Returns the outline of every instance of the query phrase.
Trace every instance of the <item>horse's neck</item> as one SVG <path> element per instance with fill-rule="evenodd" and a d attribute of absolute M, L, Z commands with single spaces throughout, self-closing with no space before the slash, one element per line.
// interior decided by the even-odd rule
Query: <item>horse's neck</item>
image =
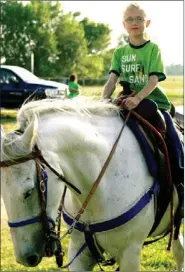
<path fill-rule="evenodd" d="M 51 123 L 53 128 L 45 123 L 43 130 L 40 136 L 42 140 L 41 144 L 46 151 L 50 150 L 57 155 L 59 167 L 63 172 L 65 177 L 77 187 L 81 190 L 82 194 L 78 196 L 69 193 L 65 203 L 67 210 L 73 214 L 77 212 L 88 194 L 93 184 L 97 178 L 104 164 L 122 126 L 122 122 L 117 117 L 93 117 L 89 120 L 73 116 L 67 116 L 64 118 L 55 118 Z M 111 218 L 115 216 L 115 209 L 119 215 L 123 210 L 124 206 L 126 211 L 137 197 L 143 193 L 145 189 L 149 188 L 152 181 L 149 175 L 138 144 L 129 129 L 125 128 L 115 153 L 97 189 L 88 205 L 87 212 L 82 216 L 91 221 Z M 148 177 L 148 187 L 144 182 Z"/>

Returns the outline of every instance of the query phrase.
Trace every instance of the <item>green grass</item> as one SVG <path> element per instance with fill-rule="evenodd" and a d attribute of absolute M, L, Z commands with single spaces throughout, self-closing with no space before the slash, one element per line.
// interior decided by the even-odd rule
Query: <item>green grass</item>
<path fill-rule="evenodd" d="M 35 268 L 30 269 L 22 266 L 16 263 L 14 255 L 12 242 L 9 229 L 3 220 L 1 227 L 1 271 L 18 271 L 22 270 L 27 271 L 59 271 L 56 265 L 54 257 L 50 258 L 44 258 L 42 262 Z M 175 263 L 172 257 L 171 250 L 170 252 L 166 251 L 168 240 L 169 239 L 165 238 L 164 239 L 151 245 L 147 246 L 142 250 L 140 271 L 167 271 L 175 269 Z M 176 105 L 183 105 L 183 77 L 170 77 L 165 81 L 161 83 L 171 101 Z M 1 123 L 6 131 L 10 131 L 17 128 L 16 121 L 16 110 L 1 110 Z M 92 96 L 99 99 L 102 91 L 103 87 L 97 86 L 99 87 L 83 87 L 82 92 L 83 95 Z M 67 250 L 68 246 L 69 238 L 63 242 L 63 248 L 66 254 L 65 255 L 64 262 L 67 263 Z M 113 267 L 102 268 L 107 271 L 114 271 L 117 267 L 116 265 Z M 116 93 L 117 93 L 121 90 L 118 86 Z M 96 265 L 95 271 L 100 270 Z M 63 231 L 65 227 L 64 224 L 62 227 Z"/>
<path fill-rule="evenodd" d="M 22 270 L 27 271 L 59 271 L 55 262 L 55 257 L 47 258 L 43 258 L 42 262 L 38 266 L 34 268 L 27 268 L 23 266 L 16 263 L 14 255 L 12 242 L 11 239 L 10 232 L 4 221 L 1 227 L 1 271 L 18 271 Z M 141 256 L 141 260 L 140 271 L 166 271 L 175 270 L 175 263 L 172 257 L 172 252 L 166 250 L 168 242 L 168 238 L 164 238 L 163 240 L 159 241 L 152 245 L 149 245 L 143 248 Z M 67 251 L 69 239 L 68 237 L 62 244 L 63 248 L 65 252 L 64 263 L 65 265 L 67 262 Z M 116 264 L 112 267 L 102 267 L 106 271 L 114 271 L 117 267 Z M 99 267 L 97 265 L 93 271 L 99 271 Z M 66 229 L 63 224 L 62 228 L 64 233 Z M 66 268 L 65 271 L 69 271 Z"/>
<path fill-rule="evenodd" d="M 49 271 L 53 270 L 54 271 L 58 271 L 57 265 L 56 265 L 54 257 L 48 258 L 43 258 L 42 262 L 36 267 L 34 268 L 28 268 L 21 265 L 17 264 L 14 256 L 13 247 L 10 234 L 9 228 L 3 224 L 1 227 L 1 271 L 23 271 L 21 270 L 28 271 Z M 65 241 L 64 245 L 63 243 L 63 248 L 66 253 L 67 251 L 68 241 Z M 67 262 L 67 252 L 64 258 L 64 263 L 66 264 Z"/>
<path fill-rule="evenodd" d="M 9 131 L 17 129 L 16 118 L 17 111 L 15 110 L 1 110 L 1 124 L 2 124 L 5 131 Z"/>
<path fill-rule="evenodd" d="M 161 86 L 167 95 L 170 101 L 173 102 L 174 105 L 182 105 L 183 103 L 183 78 L 182 76 L 178 76 L 176 77 L 169 77 L 164 81 L 160 83 Z M 101 95 L 102 89 L 103 91 L 103 86 L 95 86 L 91 87 L 87 86 L 89 87 L 83 87 L 82 90 L 82 94 L 87 96 L 91 96 L 97 99 L 99 99 Z M 116 96 L 122 89 L 120 85 L 118 84 L 113 96 Z"/>
<path fill-rule="evenodd" d="M 169 77 L 163 82 L 161 82 L 161 85 L 166 93 L 169 99 L 175 106 L 179 105 L 183 105 L 183 98 L 184 100 L 183 91 L 183 79 L 182 75 L 177 77 Z M 16 115 L 17 111 L 15 110 L 2 110 L 1 113 L 1 125 L 2 123 L 5 130 L 5 131 L 9 131 L 17 128 L 15 121 L 16 121 Z M 89 96 L 90 96 L 96 99 L 100 99 L 101 93 L 103 89 L 103 86 L 95 86 L 91 87 L 87 86 L 86 87 L 82 87 L 82 95 Z M 114 93 L 114 97 L 115 96 L 121 91 L 121 86 L 118 85 Z"/>

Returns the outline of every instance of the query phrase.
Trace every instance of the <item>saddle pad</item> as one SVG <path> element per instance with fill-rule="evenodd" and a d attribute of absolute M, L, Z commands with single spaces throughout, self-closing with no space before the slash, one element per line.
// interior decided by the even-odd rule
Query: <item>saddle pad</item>
<path fill-rule="evenodd" d="M 129 127 L 137 139 L 145 158 L 148 169 L 150 173 L 154 178 L 158 178 L 159 180 L 164 182 L 160 182 L 160 188 L 158 193 L 155 198 L 156 206 L 155 204 L 156 210 L 156 212 L 155 221 L 149 235 L 153 233 L 159 224 L 170 202 L 170 197 L 167 188 L 168 184 L 164 174 L 162 174 L 161 167 L 157 161 L 159 158 L 155 152 L 155 148 L 153 148 L 153 144 L 149 141 L 146 138 L 145 130 L 142 129 L 134 116 L 130 116 L 127 122 L 128 127 Z M 124 120 L 125 116 L 125 114 L 123 111 L 121 114 Z M 164 167 L 164 162 L 160 161 Z"/>
<path fill-rule="evenodd" d="M 136 119 L 132 116 L 130 116 L 127 122 L 128 127 L 129 127 L 135 136 L 138 141 L 138 142 L 143 153 L 150 173 L 153 177 L 157 178 L 158 174 L 158 166 L 156 160 L 156 156 L 154 152 L 153 148 L 146 139 L 145 135 L 144 134 L 140 128 Z M 122 116 L 124 120 L 125 116 L 125 115 L 122 111 L 121 113 L 121 117 Z"/>

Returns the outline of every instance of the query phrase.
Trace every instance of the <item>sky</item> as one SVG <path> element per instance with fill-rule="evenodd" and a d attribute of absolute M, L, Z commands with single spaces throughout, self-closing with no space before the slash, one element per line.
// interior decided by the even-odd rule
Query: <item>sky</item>
<path fill-rule="evenodd" d="M 151 19 L 151 23 L 147 31 L 152 41 L 157 43 L 160 46 L 165 64 L 165 65 L 176 64 L 183 64 L 183 1 L 138 1 L 144 8 L 147 14 L 149 19 Z M 63 5 L 65 13 L 70 12 L 81 12 L 81 16 L 78 18 L 81 19 L 87 17 L 93 21 L 101 23 L 108 24 L 110 29 L 112 30 L 111 35 L 111 47 L 116 47 L 118 37 L 125 31 L 122 25 L 123 10 L 126 5 L 131 2 L 136 2 L 134 1 L 61 1 L 62 6 Z"/>

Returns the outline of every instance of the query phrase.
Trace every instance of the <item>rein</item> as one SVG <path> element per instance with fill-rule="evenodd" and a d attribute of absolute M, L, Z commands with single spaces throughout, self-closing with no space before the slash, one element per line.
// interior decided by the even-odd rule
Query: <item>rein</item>
<path fill-rule="evenodd" d="M 80 209 L 75 217 L 73 222 L 71 226 L 68 230 L 61 238 L 62 239 L 64 239 L 65 236 L 72 233 L 73 230 L 76 224 L 79 220 L 81 216 L 84 212 L 92 196 L 96 190 L 107 168 L 114 153 L 120 138 L 127 122 L 130 116 L 131 112 L 132 111 L 129 111 L 126 116 L 125 121 L 120 131 L 116 140 L 113 145 L 111 150 L 102 168 L 102 169 L 99 174 L 90 191 Z"/>
<path fill-rule="evenodd" d="M 167 168 L 168 171 L 167 172 L 170 189 L 171 202 L 170 203 L 170 216 L 171 218 L 170 231 L 169 244 L 168 242 L 167 250 L 170 250 L 171 246 L 174 229 L 174 216 L 173 205 L 174 207 L 173 198 L 173 183 L 171 170 L 169 156 L 168 150 L 166 146 L 166 144 L 163 137 L 162 136 L 157 130 L 156 128 L 152 126 L 149 122 L 136 112 L 133 109 L 131 113 L 138 119 L 145 124 L 155 133 L 162 143 L 164 153 L 166 158 Z"/>
<path fill-rule="evenodd" d="M 42 157 L 41 152 L 38 148 L 37 150 L 32 152 L 32 153 L 25 157 L 9 160 L 4 161 L 0 161 L 0 168 L 5 167 L 13 166 L 14 165 L 25 162 L 30 160 L 34 160 L 39 157 Z"/>
<path fill-rule="evenodd" d="M 26 156 L 26 157 L 9 160 L 4 161 L 0 161 L 0 168 L 8 167 L 11 166 L 31 160 L 36 160 L 38 158 L 54 173 L 57 177 L 69 186 L 79 194 L 81 194 L 81 191 L 77 188 L 70 182 L 66 180 L 66 179 L 63 175 L 58 173 L 54 168 L 50 166 L 46 160 L 45 160 L 37 146 L 35 146 L 35 150 L 30 154 Z"/>

